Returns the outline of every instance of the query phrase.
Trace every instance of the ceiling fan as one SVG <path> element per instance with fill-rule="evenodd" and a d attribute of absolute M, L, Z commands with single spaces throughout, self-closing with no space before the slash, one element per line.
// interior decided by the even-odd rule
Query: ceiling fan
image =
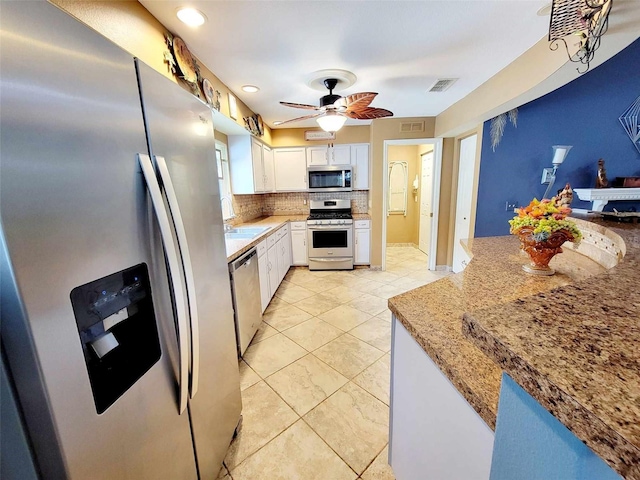
<path fill-rule="evenodd" d="M 274 122 L 275 126 L 308 119 L 316 118 L 319 125 L 324 131 L 334 132 L 340 129 L 344 124 L 347 118 L 366 120 L 393 116 L 392 112 L 388 110 L 369 106 L 377 94 L 372 92 L 363 92 L 343 97 L 332 92 L 338 83 L 338 79 L 332 78 L 328 78 L 323 81 L 325 87 L 329 90 L 329 94 L 320 98 L 319 102 L 319 106 L 304 104 L 285 102 L 279 102 L 283 105 L 291 107 L 318 111 L 316 113 L 284 121 L 278 121 Z"/>

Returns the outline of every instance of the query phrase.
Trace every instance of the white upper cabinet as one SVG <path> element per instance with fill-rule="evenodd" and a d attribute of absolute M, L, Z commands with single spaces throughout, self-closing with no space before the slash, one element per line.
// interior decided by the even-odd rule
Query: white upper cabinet
<path fill-rule="evenodd" d="M 274 155 L 274 151 L 270 148 L 265 145 L 263 147 L 263 158 L 264 180 L 264 192 L 272 192 L 276 190 L 275 181 L 275 174 Z"/>
<path fill-rule="evenodd" d="M 334 145 L 333 147 L 329 148 L 328 153 L 329 165 L 349 165 L 351 162 L 351 145 Z"/>
<path fill-rule="evenodd" d="M 296 147 L 294 148 L 278 148 L 273 150 L 275 170 L 275 190 L 279 192 L 294 191 L 307 191 L 307 172 L 306 153 L 304 147 Z"/>
<path fill-rule="evenodd" d="M 353 167 L 352 180 L 352 188 L 356 190 L 369 190 L 369 144 L 352 144 L 350 147 L 350 162 Z"/>
<path fill-rule="evenodd" d="M 307 162 L 308 166 L 317 165 L 349 165 L 351 162 L 351 145 L 345 144 L 346 145 L 323 146 L 307 147 Z"/>
<path fill-rule="evenodd" d="M 328 151 L 327 147 L 323 146 L 321 147 L 307 147 L 306 151 L 307 155 L 307 165 L 328 165 Z"/>
<path fill-rule="evenodd" d="M 247 194 L 271 192 L 275 190 L 272 150 L 254 137 L 247 135 L 228 136 L 229 158 L 232 194 Z"/>

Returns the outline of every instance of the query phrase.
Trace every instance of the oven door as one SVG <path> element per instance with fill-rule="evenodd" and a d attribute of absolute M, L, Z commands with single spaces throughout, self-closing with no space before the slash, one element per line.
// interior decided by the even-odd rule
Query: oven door
<path fill-rule="evenodd" d="M 309 250 L 309 258 L 320 258 L 353 257 L 353 244 L 352 240 L 353 234 L 353 225 L 338 226 L 328 225 L 308 225 L 307 229 Z"/>

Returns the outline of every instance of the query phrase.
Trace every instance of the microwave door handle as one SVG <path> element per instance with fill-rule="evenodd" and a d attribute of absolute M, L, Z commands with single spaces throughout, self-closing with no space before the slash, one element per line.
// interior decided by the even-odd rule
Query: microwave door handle
<path fill-rule="evenodd" d="M 199 379 L 199 325 L 196 298 L 196 291 L 192 265 L 187 240 L 186 233 L 177 198 L 167 166 L 165 158 L 161 156 L 154 156 L 160 175 L 169 207 L 171 217 L 177 235 L 178 245 L 181 254 L 183 270 L 186 283 L 187 299 L 189 308 L 190 318 L 189 327 L 190 325 L 191 342 L 190 347 L 191 357 L 190 368 L 191 376 L 189 386 L 191 399 L 197 394 Z"/>
<path fill-rule="evenodd" d="M 342 187 L 345 187 L 346 185 L 346 174 L 345 170 L 342 170 Z"/>
<path fill-rule="evenodd" d="M 186 333 L 187 327 L 187 304 L 183 292 L 183 279 L 179 267 L 178 252 L 173 240 L 169 216 L 165 206 L 155 170 L 149 156 L 145 154 L 138 154 L 138 161 L 141 167 L 160 229 L 161 237 L 167 260 L 173 293 L 176 304 L 178 344 L 179 348 L 179 413 L 182 414 L 186 410 L 188 395 L 188 371 L 189 345 Z"/>

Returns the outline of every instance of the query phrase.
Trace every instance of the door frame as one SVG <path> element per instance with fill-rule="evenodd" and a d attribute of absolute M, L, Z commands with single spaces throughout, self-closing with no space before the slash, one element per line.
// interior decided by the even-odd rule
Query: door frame
<path fill-rule="evenodd" d="M 388 146 L 398 146 L 431 144 L 434 148 L 434 169 L 432 195 L 433 212 L 430 245 L 428 268 L 430 270 L 436 270 L 437 239 L 438 235 L 439 203 L 442 163 L 442 156 L 443 138 L 419 138 L 417 139 L 408 139 L 384 140 L 383 145 L 383 172 L 388 172 L 389 163 L 388 156 Z M 388 174 L 383 175 L 383 185 L 382 232 L 381 244 L 382 246 L 382 270 L 386 269 L 387 206 L 388 200 Z"/>
<path fill-rule="evenodd" d="M 421 234 L 422 220 L 422 204 L 423 196 L 425 192 L 424 188 L 421 188 L 419 195 L 419 204 L 418 213 L 419 217 L 418 236 L 418 248 L 422 251 L 420 247 Z M 420 184 L 423 185 L 422 180 L 424 172 L 424 159 L 425 155 L 432 154 L 432 167 L 435 171 L 435 157 L 433 149 L 432 151 L 424 153 L 420 155 L 420 166 L 421 170 L 420 179 Z M 433 183 L 432 181 L 431 190 L 432 195 L 431 201 L 431 205 L 433 210 Z M 429 249 L 431 244 L 431 237 L 429 240 Z"/>

